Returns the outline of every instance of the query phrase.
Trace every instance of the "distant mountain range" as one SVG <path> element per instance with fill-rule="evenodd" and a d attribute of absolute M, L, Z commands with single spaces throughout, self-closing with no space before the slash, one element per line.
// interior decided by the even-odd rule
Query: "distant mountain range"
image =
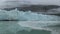
<path fill-rule="evenodd" d="M 20 7 L 8 8 L 4 8 L 4 10 L 8 10 L 6 11 L 12 10 L 16 8 L 19 10 L 23 11 L 27 11 L 30 10 L 35 12 L 36 11 L 45 11 L 56 8 L 60 8 L 60 6 L 56 5 L 32 5 L 28 7 Z"/>

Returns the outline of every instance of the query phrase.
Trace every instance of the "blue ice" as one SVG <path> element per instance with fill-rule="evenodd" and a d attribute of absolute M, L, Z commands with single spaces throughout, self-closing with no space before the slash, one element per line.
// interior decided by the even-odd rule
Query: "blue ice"
<path fill-rule="evenodd" d="M 60 19 L 60 17 L 58 16 L 50 15 L 46 15 L 34 13 L 30 11 L 25 11 L 27 12 L 20 11 L 16 9 L 14 10 L 8 11 L 4 10 L 0 10 L 0 20 L 13 20 L 26 21 L 59 21 Z"/>

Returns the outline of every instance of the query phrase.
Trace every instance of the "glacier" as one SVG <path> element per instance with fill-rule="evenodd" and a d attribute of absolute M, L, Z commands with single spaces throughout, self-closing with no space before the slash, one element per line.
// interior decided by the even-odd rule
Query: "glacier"
<path fill-rule="evenodd" d="M 20 11 L 16 9 L 9 11 L 4 10 L 0 10 L 0 20 L 12 20 L 25 21 L 60 21 L 60 16 L 48 15 L 39 14 L 29 11 L 31 10 L 24 12 L 25 11 Z"/>

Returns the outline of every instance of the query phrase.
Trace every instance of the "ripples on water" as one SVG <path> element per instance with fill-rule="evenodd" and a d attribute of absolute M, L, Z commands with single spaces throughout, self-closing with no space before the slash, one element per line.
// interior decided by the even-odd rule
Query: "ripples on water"
<path fill-rule="evenodd" d="M 42 33 L 42 34 L 45 34 L 46 33 L 46 34 L 50 34 L 51 33 L 51 30 L 53 33 L 54 34 L 56 33 L 59 34 L 60 31 L 60 27 L 54 25 L 60 24 L 57 20 L 56 22 L 47 22 L 46 20 L 45 22 L 39 22 L 39 21 L 36 22 L 36 21 L 34 22 L 31 21 L 29 22 L 29 21 L 28 22 L 26 21 L 26 22 L 22 22 L 22 21 L 0 21 L 0 34 L 37 34 L 38 33 L 38 34 L 41 34 Z M 26 25 L 28 25 L 28 27 Z M 35 27 L 35 26 L 37 26 Z M 33 25 L 32 24 L 33 24 Z M 44 25 L 43 25 L 44 24 Z M 31 25 L 32 25 L 32 26 Z M 31 26 L 31 27 L 30 27 Z M 36 28 L 37 27 L 37 28 Z M 42 29 L 41 29 L 42 28 Z"/>
<path fill-rule="evenodd" d="M 18 23 L 22 23 L 18 21 L 0 21 L 0 34 L 38 34 L 36 33 L 40 34 L 44 34 L 47 33 L 45 34 L 50 34 L 50 31 L 44 30 L 33 29 L 25 27 L 20 26 Z M 43 33 L 43 32 L 44 32 L 45 33 Z"/>

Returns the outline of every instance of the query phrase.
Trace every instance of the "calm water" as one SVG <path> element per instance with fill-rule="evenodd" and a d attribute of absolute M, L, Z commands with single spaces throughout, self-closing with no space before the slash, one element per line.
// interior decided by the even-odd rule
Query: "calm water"
<path fill-rule="evenodd" d="M 18 21 L 0 21 L 0 34 L 50 34 L 50 31 L 40 30 L 39 30 L 35 29 L 37 30 L 33 29 L 30 31 L 24 30 L 24 27 L 22 27 L 16 23 L 18 23 Z"/>

